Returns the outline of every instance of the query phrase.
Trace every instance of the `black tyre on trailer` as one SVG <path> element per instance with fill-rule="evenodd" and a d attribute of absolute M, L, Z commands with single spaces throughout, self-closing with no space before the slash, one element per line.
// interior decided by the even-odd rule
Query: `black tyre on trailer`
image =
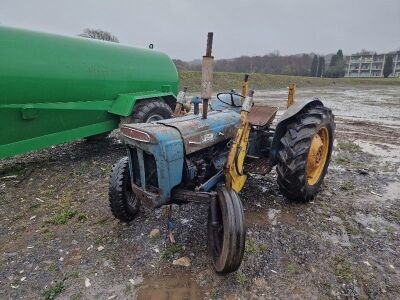
<path fill-rule="evenodd" d="M 277 173 L 278 175 L 277 180 L 281 193 L 290 200 L 297 201 L 307 201 L 311 199 L 315 196 L 321 185 L 327 172 L 332 153 L 335 127 L 334 116 L 330 109 L 319 104 L 311 106 L 307 107 L 300 111 L 286 127 L 286 131 L 280 141 L 280 146 L 278 154 Z"/>
<path fill-rule="evenodd" d="M 134 123 L 147 123 L 164 119 L 168 119 L 173 116 L 173 112 L 171 108 L 168 104 L 161 100 L 152 100 L 150 101 L 142 101 L 135 105 L 134 109 L 131 115 L 127 117 L 121 118 L 121 124 Z"/>
<path fill-rule="evenodd" d="M 123 157 L 113 166 L 112 171 L 109 182 L 109 197 L 110 207 L 113 214 L 116 218 L 123 222 L 127 223 L 133 220 L 137 214 L 139 210 L 140 206 L 140 201 L 133 192 L 131 186 L 130 176 L 129 169 L 128 157 Z"/>

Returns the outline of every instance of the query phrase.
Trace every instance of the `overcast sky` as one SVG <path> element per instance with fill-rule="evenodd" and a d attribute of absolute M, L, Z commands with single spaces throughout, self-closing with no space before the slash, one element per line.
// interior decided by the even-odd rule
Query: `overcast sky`
<path fill-rule="evenodd" d="M 142 47 L 147 47 L 149 43 L 153 43 L 156 49 L 166 52 L 173 58 L 188 60 L 200 58 L 205 52 L 206 35 L 208 31 L 214 31 L 214 57 L 219 58 L 228 58 L 244 55 L 263 55 L 278 49 L 281 54 L 290 54 L 315 52 L 321 54 L 333 53 L 341 47 L 346 55 L 364 49 L 382 52 L 400 49 L 400 0 L 240 0 L 107 0 L 0 0 L 0 24 L 67 35 L 77 35 L 85 28 L 99 28 L 110 32 L 118 37 L 121 43 Z"/>

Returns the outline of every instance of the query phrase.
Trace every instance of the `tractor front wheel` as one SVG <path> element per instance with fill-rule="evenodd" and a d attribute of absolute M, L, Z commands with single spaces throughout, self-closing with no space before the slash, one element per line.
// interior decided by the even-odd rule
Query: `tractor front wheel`
<path fill-rule="evenodd" d="M 277 180 L 281 193 L 290 200 L 299 201 L 307 201 L 313 198 L 319 190 L 327 171 L 330 160 L 333 147 L 334 133 L 335 128 L 334 117 L 330 109 L 320 105 L 303 109 L 286 128 L 286 131 L 280 141 L 280 147 L 278 155 L 277 174 Z"/>
<path fill-rule="evenodd" d="M 213 260 L 214 267 L 217 273 L 224 274 L 236 271 L 240 266 L 243 257 L 245 246 L 245 235 L 244 214 L 241 201 L 236 192 L 223 186 L 217 188 L 217 198 L 210 206 L 208 220 L 208 247 Z"/>
<path fill-rule="evenodd" d="M 139 210 L 140 205 L 140 201 L 137 197 L 133 192 L 131 186 L 130 174 L 129 169 L 128 157 L 123 157 L 113 166 L 112 171 L 110 178 L 109 185 L 109 197 L 110 207 L 113 214 L 116 218 L 123 222 L 127 223 L 133 220 Z"/>

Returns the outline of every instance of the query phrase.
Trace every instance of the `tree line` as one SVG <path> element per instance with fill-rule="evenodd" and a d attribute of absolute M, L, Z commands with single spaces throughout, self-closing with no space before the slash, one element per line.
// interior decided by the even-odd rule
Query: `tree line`
<path fill-rule="evenodd" d="M 329 64 L 326 66 L 325 56 L 319 56 L 315 54 L 302 54 L 281 56 L 278 51 L 262 56 L 243 56 L 231 59 L 220 59 L 215 61 L 214 71 L 225 72 L 260 73 L 264 73 L 282 75 L 308 76 L 315 77 L 326 77 L 335 78 L 344 77 L 346 67 L 345 58 L 340 48 L 335 54 L 331 56 Z M 89 38 L 104 40 L 119 43 L 118 38 L 110 33 L 99 29 L 93 29 L 87 28 L 78 36 Z M 187 62 L 177 59 L 173 59 L 178 70 L 186 70 L 201 71 L 201 64 L 200 60 L 192 62 Z M 383 75 L 386 79 L 393 71 L 393 57 L 389 55 L 386 58 L 383 71 Z M 370 54 L 367 50 L 362 50 L 361 54 Z"/>
<path fill-rule="evenodd" d="M 264 73 L 282 75 L 309 76 L 316 77 L 343 77 L 345 73 L 345 61 L 342 50 L 339 49 L 330 59 L 329 65 L 326 65 L 325 56 L 319 56 L 314 54 L 280 55 L 278 51 L 262 56 L 243 56 L 231 59 L 220 59 L 215 61 L 214 70 L 218 72 L 235 72 Z M 201 70 L 201 66 L 200 61 L 186 62 L 175 58 L 174 62 L 179 70 L 188 70 L 197 71 Z"/>

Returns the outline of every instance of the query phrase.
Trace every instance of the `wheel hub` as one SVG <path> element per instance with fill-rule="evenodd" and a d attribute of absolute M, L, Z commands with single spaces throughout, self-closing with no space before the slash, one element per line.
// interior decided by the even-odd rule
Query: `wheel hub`
<path fill-rule="evenodd" d="M 312 140 L 308 155 L 307 162 L 307 180 L 309 185 L 314 185 L 318 181 L 321 176 L 328 157 L 329 139 L 328 131 L 326 127 L 323 127 L 315 134 Z"/>

